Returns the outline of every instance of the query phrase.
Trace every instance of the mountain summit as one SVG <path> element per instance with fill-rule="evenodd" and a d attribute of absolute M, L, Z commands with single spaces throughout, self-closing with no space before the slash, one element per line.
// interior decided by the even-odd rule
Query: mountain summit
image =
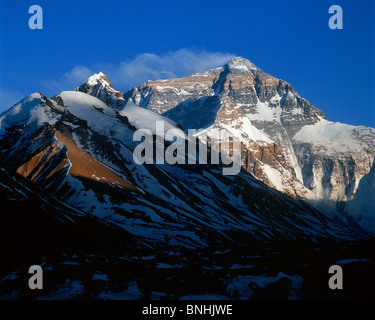
<path fill-rule="evenodd" d="M 251 62 L 248 60 L 242 57 L 234 57 L 223 67 L 228 69 L 230 73 L 237 73 L 242 74 L 251 73 L 253 74 L 262 72 L 262 70 L 261 70 Z"/>
<path fill-rule="evenodd" d="M 119 91 L 114 89 L 113 85 L 105 74 L 101 72 L 97 73 L 99 74 L 95 74 L 90 77 L 79 87 L 74 90 L 86 93 L 96 97 L 108 104 L 116 108 L 121 108 L 124 104 L 123 94 Z"/>

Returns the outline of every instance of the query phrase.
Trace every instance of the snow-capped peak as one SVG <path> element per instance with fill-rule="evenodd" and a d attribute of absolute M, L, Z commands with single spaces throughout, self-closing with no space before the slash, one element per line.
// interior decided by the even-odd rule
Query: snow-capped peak
<path fill-rule="evenodd" d="M 108 87 L 113 89 L 113 87 L 110 81 L 106 75 L 104 73 L 100 72 L 98 73 L 93 75 L 88 78 L 84 83 L 90 86 L 94 86 L 98 84 L 102 84 L 103 86 Z"/>
<path fill-rule="evenodd" d="M 242 57 L 235 57 L 230 60 L 226 66 L 229 70 L 230 72 L 235 73 L 252 73 L 261 71 L 261 70 L 248 60 Z"/>
<path fill-rule="evenodd" d="M 6 111 L 0 115 L 0 134 L 4 133 L 6 127 L 12 126 L 28 122 L 32 122 L 34 120 L 42 119 L 42 115 L 44 110 L 40 110 L 38 107 L 42 101 L 43 97 L 41 93 L 37 92 L 29 95 L 17 103 L 11 108 Z M 42 120 L 38 121 L 41 122 Z"/>
<path fill-rule="evenodd" d="M 73 91 L 78 91 L 83 92 L 96 97 L 115 108 L 122 109 L 125 103 L 124 101 L 123 94 L 119 91 L 114 89 L 113 85 L 105 74 L 101 72 L 95 74 L 90 77 L 79 87 Z"/>

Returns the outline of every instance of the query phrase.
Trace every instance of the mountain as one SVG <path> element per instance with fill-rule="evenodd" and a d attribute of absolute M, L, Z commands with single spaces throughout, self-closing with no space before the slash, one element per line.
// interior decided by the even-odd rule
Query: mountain
<path fill-rule="evenodd" d="M 361 226 L 369 230 L 375 231 L 374 217 L 375 212 L 364 211 L 360 213 L 351 205 L 359 192 L 358 188 L 363 178 L 370 174 L 375 159 L 375 129 L 361 126 L 357 127 L 329 121 L 323 112 L 298 95 L 291 85 L 266 73 L 244 58 L 238 57 L 221 67 L 179 79 L 150 81 L 128 91 L 124 96 L 125 100 L 134 102 L 144 108 L 152 110 L 182 125 L 185 131 L 192 128 L 209 132 L 216 128 L 225 128 L 241 138 L 245 148 L 242 154 L 243 168 L 270 186 L 298 199 L 306 199 L 328 213 L 336 215 L 337 211 L 342 219 L 355 215 Z M 369 188 L 366 198 L 375 199 Z M 361 191 L 362 197 L 366 191 Z"/>
<path fill-rule="evenodd" d="M 49 98 L 40 93 L 31 94 L 0 115 L 0 187 L 3 212 L 0 219 L 2 254 L 8 262 L 0 272 L 0 298 L 37 298 L 36 293 L 25 290 L 23 270 L 31 263 L 41 263 L 51 275 L 44 298 L 146 299 L 159 298 L 217 298 L 243 299 L 280 296 L 287 298 L 333 297 L 326 284 L 326 266 L 354 256 L 354 264 L 364 266 L 359 283 L 366 284 L 374 260 L 368 250 L 373 244 L 374 200 L 374 129 L 330 122 L 321 111 L 299 96 L 290 85 L 267 74 L 246 59 L 238 57 L 221 67 L 179 79 L 150 81 L 124 94 L 115 89 L 103 73 L 95 74 L 73 91 L 66 91 Z M 189 155 L 182 155 L 182 163 L 170 164 L 153 161 L 160 150 L 167 156 L 175 156 L 172 142 L 160 142 L 162 137 L 172 129 L 185 149 L 205 134 L 213 138 L 217 128 L 237 136 L 241 142 L 241 171 L 236 175 L 223 175 L 226 163 L 188 164 Z M 150 162 L 137 165 L 134 152 L 142 142 L 153 146 L 153 154 L 145 156 Z M 207 143 L 208 158 L 215 152 L 222 152 L 224 144 L 215 145 Z M 139 142 L 135 137 L 140 129 L 151 134 Z M 344 293 L 355 297 L 358 291 L 354 287 Z M 191 135 L 188 129 L 203 129 Z M 158 121 L 163 123 L 163 130 L 158 130 Z M 364 290 L 366 298 L 372 293 Z"/>
<path fill-rule="evenodd" d="M 152 247 L 139 237 L 135 237 L 120 227 L 76 209 L 53 196 L 41 187 L 18 174 L 14 174 L 0 166 L 0 195 L 2 210 L 0 217 L 0 251 L 2 259 L 0 266 L 0 300 L 29 299 L 51 300 L 62 299 L 98 299 L 102 300 L 165 299 L 268 299 L 337 298 L 337 294 L 328 288 L 321 274 L 327 272 L 321 268 L 342 261 L 343 257 L 359 257 L 345 263 L 347 284 L 341 298 L 359 299 L 373 296 L 374 281 L 372 280 L 373 242 L 358 243 L 354 246 L 343 246 L 336 242 L 316 243 L 312 246 L 309 241 L 299 242 L 298 246 L 293 242 L 285 241 L 277 243 L 252 244 L 245 238 L 237 244 L 191 250 L 181 247 Z M 44 281 L 42 290 L 30 290 L 26 284 L 30 275 L 26 272 L 30 266 L 39 263 L 43 268 Z M 356 275 L 354 282 L 349 278 L 353 271 Z M 362 273 L 356 273 L 360 266 Z M 195 281 L 200 275 L 201 281 Z"/>
<path fill-rule="evenodd" d="M 72 254 L 81 252 L 110 255 L 109 254 L 139 252 L 149 248 L 141 239 L 135 237 L 121 228 L 85 212 L 81 211 L 58 199 L 41 187 L 18 174 L 14 174 L 0 165 L 0 195 L 2 210 L 0 217 L 0 238 L 1 244 L 0 253 L 4 262 L 0 266 L 0 280 L 9 272 L 17 268 L 29 266 L 46 258 L 60 259 L 66 253 Z M 108 241 L 100 241 L 105 237 Z"/>
<path fill-rule="evenodd" d="M 74 90 L 76 91 L 83 92 L 89 94 L 98 98 L 104 102 L 116 108 L 120 108 L 125 106 L 125 101 L 123 95 L 119 90 L 115 90 L 111 82 L 107 77 L 107 76 L 100 72 L 99 74 L 96 74 L 90 77 L 79 87 Z"/>
<path fill-rule="evenodd" d="M 149 110 L 130 104 L 120 111 L 92 96 L 81 92 L 65 91 L 52 98 L 48 98 L 39 93 L 32 94 L 0 116 L 1 163 L 12 171 L 20 174 L 41 186 L 66 203 L 122 227 L 134 235 L 147 238 L 150 244 L 156 244 L 200 248 L 229 242 L 234 243 L 245 237 L 249 241 L 265 241 L 334 237 L 352 239 L 363 237 L 356 231 L 336 223 L 307 204 L 291 198 L 265 185 L 244 171 L 235 176 L 223 176 L 221 165 L 155 164 L 135 164 L 132 153 L 139 143 L 132 139 L 137 128 L 147 126 L 151 130 L 156 121 L 164 117 Z M 190 139 L 170 120 L 165 120 L 165 129 L 174 128 L 185 139 Z"/>

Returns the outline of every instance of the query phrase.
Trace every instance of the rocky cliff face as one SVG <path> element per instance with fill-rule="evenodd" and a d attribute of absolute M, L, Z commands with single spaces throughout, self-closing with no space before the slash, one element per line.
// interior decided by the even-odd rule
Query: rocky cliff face
<path fill-rule="evenodd" d="M 182 127 L 186 134 L 191 129 L 201 129 L 194 138 L 204 134 L 213 137 L 217 128 L 229 132 L 241 141 L 242 169 L 270 186 L 296 199 L 308 200 L 321 210 L 353 222 L 352 217 L 365 228 L 372 224 L 375 214 L 371 206 L 357 206 L 365 209 L 362 213 L 352 204 L 364 199 L 375 199 L 370 188 L 366 189 L 363 185 L 371 184 L 371 171 L 375 156 L 375 129 L 330 122 L 321 111 L 299 96 L 291 85 L 266 73 L 244 58 L 238 57 L 221 67 L 179 79 L 149 81 L 123 95 L 113 87 L 108 78 L 102 73 L 90 77 L 74 94 L 66 92 L 49 99 L 41 95 L 27 97 L 20 105 L 29 112 L 17 113 L 14 108 L 0 119 L 2 123 L 0 130 L 5 137 L 4 142 L 3 160 L 13 164 L 18 172 L 36 181 L 48 183 L 52 176 L 64 176 L 69 168 L 69 179 L 61 178 L 57 184 L 77 186 L 75 179 L 108 182 L 136 192 L 145 192 L 161 195 L 164 201 L 176 196 L 176 190 L 161 191 L 159 179 L 150 180 L 149 172 L 160 172 L 159 168 L 144 168 L 132 165 L 132 150 L 135 146 L 132 137 L 135 129 L 152 126 L 151 122 L 166 119 L 169 127 Z M 100 198 L 92 208 L 100 214 L 111 206 Z M 83 189 L 77 193 L 64 192 L 64 196 L 80 203 L 84 194 Z M 38 127 L 26 136 L 34 139 L 25 141 L 25 129 L 29 124 Z M 38 143 L 38 135 L 43 136 L 42 143 Z M 95 165 L 88 167 L 85 163 L 90 162 Z M 363 177 L 370 181 L 361 183 Z M 152 181 L 153 188 L 145 181 Z M 90 95 L 99 99 L 90 100 Z"/>
<path fill-rule="evenodd" d="M 196 98 L 212 96 L 214 95 L 214 86 L 220 76 L 220 68 L 201 73 L 195 74 L 186 78 L 154 81 L 149 81 L 123 94 L 126 101 L 130 100 L 140 106 L 151 110 L 161 114 L 175 107 L 181 103 L 191 98 Z"/>
<path fill-rule="evenodd" d="M 189 128 L 210 130 L 214 128 L 225 128 L 241 137 L 247 150 L 244 154 L 243 167 L 269 185 L 283 192 L 297 197 L 328 201 L 331 207 L 350 215 L 351 210 L 349 206 L 345 209 L 346 200 L 355 199 L 360 181 L 370 172 L 374 159 L 375 129 L 349 126 L 328 121 L 323 111 L 315 107 L 296 92 L 291 85 L 264 72 L 246 59 L 239 57 L 233 59 L 225 66 L 180 79 L 150 81 L 127 92 L 124 96 L 127 101 L 131 100 L 143 107 L 158 112 L 182 125 L 186 132 Z M 265 148 L 270 151 L 275 143 L 282 154 L 275 153 L 265 162 L 251 150 Z M 368 194 L 369 198 L 375 201 L 374 195 Z"/>

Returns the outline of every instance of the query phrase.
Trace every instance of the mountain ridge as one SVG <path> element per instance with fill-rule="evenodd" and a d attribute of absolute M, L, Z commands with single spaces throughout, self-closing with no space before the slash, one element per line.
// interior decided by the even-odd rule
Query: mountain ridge
<path fill-rule="evenodd" d="M 346 223 L 350 223 L 350 213 L 344 210 L 348 200 L 353 200 L 362 177 L 370 173 L 372 148 L 363 151 L 363 146 L 343 158 L 336 153 L 320 155 L 319 141 L 314 144 L 299 139 L 313 135 L 318 124 L 327 123 L 325 132 L 331 132 L 332 126 L 321 111 L 299 96 L 290 85 L 267 74 L 244 58 L 238 57 L 221 67 L 178 79 L 149 81 L 123 95 L 114 89 L 109 79 L 102 73 L 94 75 L 72 92 L 67 91 L 50 98 L 38 93 L 31 95 L 0 116 L 3 149 L 1 159 L 2 163 L 15 162 L 15 170 L 35 180 L 38 175 L 47 177 L 44 186 L 48 188 L 52 187 L 67 201 L 79 206 L 83 210 L 94 211 L 97 216 L 117 216 L 116 212 L 126 212 L 130 208 L 135 208 L 144 200 L 152 209 L 155 221 L 166 215 L 151 202 L 163 201 L 166 212 L 177 210 L 184 216 L 191 208 L 191 204 L 184 198 L 182 189 L 190 190 L 192 197 L 197 191 L 197 185 L 193 186 L 191 179 L 187 175 L 184 187 L 178 182 L 161 184 L 161 176 L 166 181 L 175 180 L 178 171 L 183 176 L 197 168 L 184 167 L 176 170 L 168 166 L 135 166 L 132 162 L 132 151 L 136 144 L 132 138 L 138 122 L 150 127 L 150 122 L 144 123 L 145 117 L 151 117 L 152 121 L 166 117 L 172 127 L 180 124 L 186 132 L 197 119 L 201 119 L 201 126 L 209 136 L 216 129 L 226 130 L 239 138 L 243 144 L 241 151 L 243 170 L 263 183 L 297 200 L 307 200 L 319 210 Z M 51 126 L 71 141 L 70 146 L 79 149 L 109 170 L 106 177 L 78 177 L 68 173 L 73 169 L 66 146 L 62 145 L 59 152 L 52 150 L 59 142 L 54 133 L 48 138 L 48 131 L 42 131 L 42 139 L 36 139 L 39 133 L 30 141 L 30 133 L 48 129 L 44 124 Z M 128 203 L 113 202 L 110 190 L 121 195 L 124 191 L 106 181 L 114 181 L 112 174 L 136 189 L 125 192 Z M 365 147 L 373 142 L 373 130 L 369 127 L 366 132 L 358 131 L 356 139 L 363 141 Z M 374 219 L 372 214 L 363 215 L 356 213 L 357 221 L 363 226 Z M 197 181 L 201 180 L 210 185 L 217 180 L 211 180 L 212 174 L 208 168 L 207 177 L 196 176 Z M 217 196 L 217 191 L 203 192 L 205 201 L 213 201 Z M 40 140 L 35 146 L 44 152 L 35 154 L 28 147 Z M 226 197 L 231 211 L 238 206 L 233 199 Z M 38 159 L 35 166 L 28 171 L 28 161 Z M 354 158 L 358 152 L 363 167 L 359 167 Z M 222 224 L 216 213 L 212 212 L 218 228 Z M 311 127 L 314 131 L 306 135 L 299 132 Z M 149 214 L 143 212 L 139 221 L 146 221 Z M 193 216 L 202 210 L 201 203 L 194 210 Z M 172 208 L 174 201 L 181 204 L 181 209 Z M 357 128 L 345 127 L 349 135 Z M 61 164 L 57 154 L 61 154 L 66 164 Z M 331 184 L 333 172 L 338 186 Z M 225 186 L 231 179 L 222 177 Z M 192 232 L 190 241 L 197 241 Z M 248 211 L 247 206 L 242 204 L 242 210 Z M 138 190 L 145 198 L 140 200 Z M 159 115 L 154 114 L 155 108 L 159 110 Z M 56 163 L 60 163 L 61 168 L 57 170 Z M 132 102 L 132 108 L 125 107 Z M 150 109 L 145 116 L 144 109 Z M 17 157 L 21 162 L 13 161 Z M 122 220 L 122 213 L 118 217 Z"/>
<path fill-rule="evenodd" d="M 174 299 L 215 297 L 221 299 L 244 299 L 270 297 L 300 298 L 337 298 L 337 293 L 327 287 L 327 267 L 345 263 L 346 277 L 353 271 L 356 276 L 355 282 L 348 280 L 343 297 L 358 297 L 358 287 L 365 288 L 360 294 L 367 298 L 373 294 L 369 281 L 373 270 L 374 214 L 375 159 L 373 155 L 374 129 L 332 123 L 294 91 L 292 87 L 266 74 L 248 62 L 246 68 L 234 67 L 232 72 L 224 73 L 223 67 L 177 80 L 151 82 L 133 90 L 134 95 L 120 95 L 103 73 L 96 74 L 74 91 L 64 91 L 50 98 L 40 93 L 31 94 L 0 115 L 0 187 L 3 213 L 0 218 L 1 255 L 7 263 L 0 266 L 0 299 L 158 299 L 162 297 Z M 146 129 L 152 134 L 143 140 L 168 154 L 171 142 L 160 143 L 160 135 L 171 129 L 187 144 L 206 134 L 214 139 L 216 128 L 241 140 L 241 171 L 236 175 L 223 175 L 224 163 L 189 164 L 185 153 L 185 164 L 135 164 L 134 151 L 141 141 L 133 141 L 137 129 Z M 48 278 L 42 295 L 25 287 L 28 266 L 39 263 Z M 207 146 L 207 159 L 216 148 L 221 152 L 225 144 Z M 156 121 L 164 121 L 164 132 L 156 131 Z M 204 130 L 192 135 L 187 134 L 191 128 Z M 358 265 L 362 269 L 358 278 Z"/>
<path fill-rule="evenodd" d="M 243 232 L 250 239 L 266 241 L 277 238 L 292 239 L 310 237 L 332 237 L 355 238 L 362 235 L 354 230 L 349 230 L 321 214 L 316 210 L 268 187 L 244 172 L 237 176 L 230 177 L 222 176 L 220 165 L 195 166 L 185 165 L 136 165 L 133 160 L 133 150 L 137 143 L 133 141 L 134 128 L 126 117 L 122 116 L 120 111 L 87 94 L 72 91 L 62 93 L 50 99 L 40 95 L 32 95 L 33 100 L 17 105 L 0 119 L 2 133 L 0 137 L 1 143 L 0 162 L 25 175 L 62 200 L 79 209 L 96 215 L 120 226 L 136 236 L 141 236 L 154 244 L 158 242 L 171 245 L 190 247 L 205 247 L 212 243 L 227 241 L 234 242 Z M 79 148 L 136 189 L 126 188 L 114 182 L 108 174 L 92 177 L 74 172 L 74 162 L 68 154 L 74 141 L 74 148 Z M 73 141 L 67 143 L 57 132 L 61 132 Z M 34 158 L 32 168 L 27 164 Z"/>
<path fill-rule="evenodd" d="M 256 162 L 243 163 L 243 167 L 267 184 L 289 195 L 304 199 L 311 199 L 315 204 L 318 199 L 330 202 L 330 212 L 341 210 L 348 200 L 355 198 L 357 189 L 361 179 L 370 172 L 375 154 L 375 129 L 360 126 L 356 127 L 329 121 L 323 111 L 313 106 L 296 92 L 291 85 L 266 73 L 245 58 L 236 57 L 223 66 L 182 78 L 148 81 L 124 94 L 125 105 L 129 101 L 156 112 L 180 124 L 186 132 L 189 128 L 208 130 L 218 128 L 229 128 L 245 142 L 251 140 L 247 132 L 256 137 L 253 146 L 257 151 L 267 141 L 271 150 L 273 143 L 277 145 L 285 159 L 280 162 L 275 154 L 271 167 L 276 168 L 280 177 L 275 177 L 269 168 L 270 163 L 264 163 L 258 158 Z M 243 158 L 254 159 L 252 148 L 249 144 L 248 152 L 243 154 Z M 336 130 L 342 133 L 341 139 L 337 134 Z M 283 180 L 285 175 L 290 177 Z"/>

